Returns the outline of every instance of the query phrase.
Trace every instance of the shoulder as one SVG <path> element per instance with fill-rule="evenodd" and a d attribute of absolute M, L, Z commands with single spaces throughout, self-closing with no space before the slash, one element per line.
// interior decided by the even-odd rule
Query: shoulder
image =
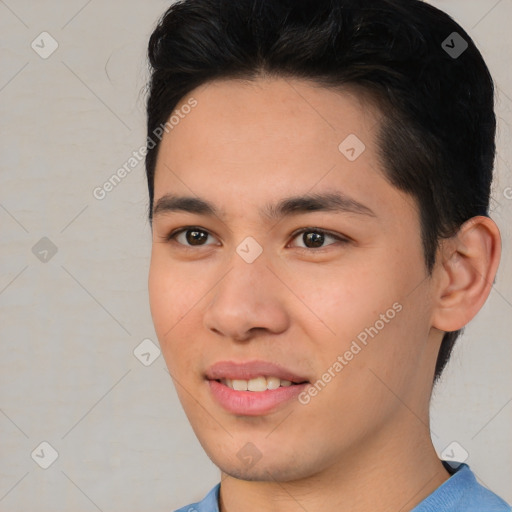
<path fill-rule="evenodd" d="M 213 487 L 203 499 L 199 502 L 193 503 L 176 510 L 173 512 L 219 512 L 218 504 L 218 500 L 220 487 L 220 482 L 217 485 Z"/>
<path fill-rule="evenodd" d="M 444 483 L 416 507 L 410 512 L 511 512 L 512 508 L 501 498 L 493 492 L 479 483 L 476 479 L 474 474 L 466 464 L 461 464 L 448 480 Z"/>

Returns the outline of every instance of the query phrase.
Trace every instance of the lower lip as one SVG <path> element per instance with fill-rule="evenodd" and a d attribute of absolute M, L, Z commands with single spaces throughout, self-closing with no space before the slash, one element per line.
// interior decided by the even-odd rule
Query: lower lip
<path fill-rule="evenodd" d="M 297 384 L 284 387 L 280 387 L 274 390 L 268 390 L 259 392 L 245 391 L 236 391 L 221 383 L 215 380 L 208 380 L 211 392 L 220 405 L 229 412 L 234 414 L 254 416 L 265 414 L 296 397 L 309 385 L 309 383 Z"/>

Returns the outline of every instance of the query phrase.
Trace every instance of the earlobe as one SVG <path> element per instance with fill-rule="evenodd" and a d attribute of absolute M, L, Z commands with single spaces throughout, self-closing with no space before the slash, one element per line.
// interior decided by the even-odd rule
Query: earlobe
<path fill-rule="evenodd" d="M 452 238 L 442 241 L 441 249 L 438 253 L 439 260 L 434 271 L 438 273 L 438 283 L 432 321 L 432 326 L 443 331 L 454 331 L 460 329 L 470 321 L 478 312 L 486 301 L 492 287 L 499 263 L 501 254 L 501 239 L 499 229 L 493 220 L 484 216 L 477 216 L 466 221 Z"/>

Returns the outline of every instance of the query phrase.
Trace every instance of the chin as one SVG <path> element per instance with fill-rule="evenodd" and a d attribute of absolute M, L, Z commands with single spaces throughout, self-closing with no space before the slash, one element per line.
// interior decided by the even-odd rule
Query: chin
<path fill-rule="evenodd" d="M 248 458 L 245 461 L 243 455 L 237 456 L 241 451 L 227 455 L 227 450 L 223 449 L 221 453 L 212 454 L 211 452 L 207 451 L 208 456 L 217 467 L 224 473 L 234 478 L 249 481 L 274 482 L 285 482 L 298 480 L 309 477 L 316 471 L 309 470 L 307 465 L 303 458 L 297 457 L 296 455 L 290 456 L 284 453 L 272 453 L 271 455 L 262 453 L 260 458 L 254 457 L 252 461 Z"/>
<path fill-rule="evenodd" d="M 303 474 L 303 471 L 298 471 L 299 468 L 291 468 L 289 465 L 289 460 L 283 464 L 276 464 L 270 465 L 258 464 L 251 468 L 242 468 L 239 466 L 227 464 L 223 466 L 218 465 L 219 469 L 224 473 L 236 479 L 248 481 L 273 482 L 285 482 L 299 480 L 308 476 L 308 475 Z"/>

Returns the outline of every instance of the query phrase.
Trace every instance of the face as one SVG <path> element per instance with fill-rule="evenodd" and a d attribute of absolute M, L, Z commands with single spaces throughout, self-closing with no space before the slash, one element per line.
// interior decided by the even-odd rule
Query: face
<path fill-rule="evenodd" d="M 251 82 L 230 80 L 213 82 L 194 91 L 176 107 L 183 114 L 162 139 L 155 173 L 153 239 L 149 284 L 151 312 L 163 355 L 188 419 L 207 454 L 224 473 L 247 480 L 289 480 L 305 478 L 354 459 L 374 443 L 393 442 L 421 424 L 411 410 L 421 415 L 428 407 L 436 351 L 431 326 L 431 282 L 427 276 L 422 249 L 418 211 L 413 199 L 390 185 L 382 173 L 375 142 L 379 114 L 353 94 L 325 89 L 300 80 L 261 79 Z M 231 390 L 224 379 L 236 379 L 235 387 L 282 386 L 265 391 Z M 202 203 L 172 200 L 171 196 L 196 198 L 210 204 L 213 214 Z M 195 107 L 183 109 L 193 96 Z"/>

